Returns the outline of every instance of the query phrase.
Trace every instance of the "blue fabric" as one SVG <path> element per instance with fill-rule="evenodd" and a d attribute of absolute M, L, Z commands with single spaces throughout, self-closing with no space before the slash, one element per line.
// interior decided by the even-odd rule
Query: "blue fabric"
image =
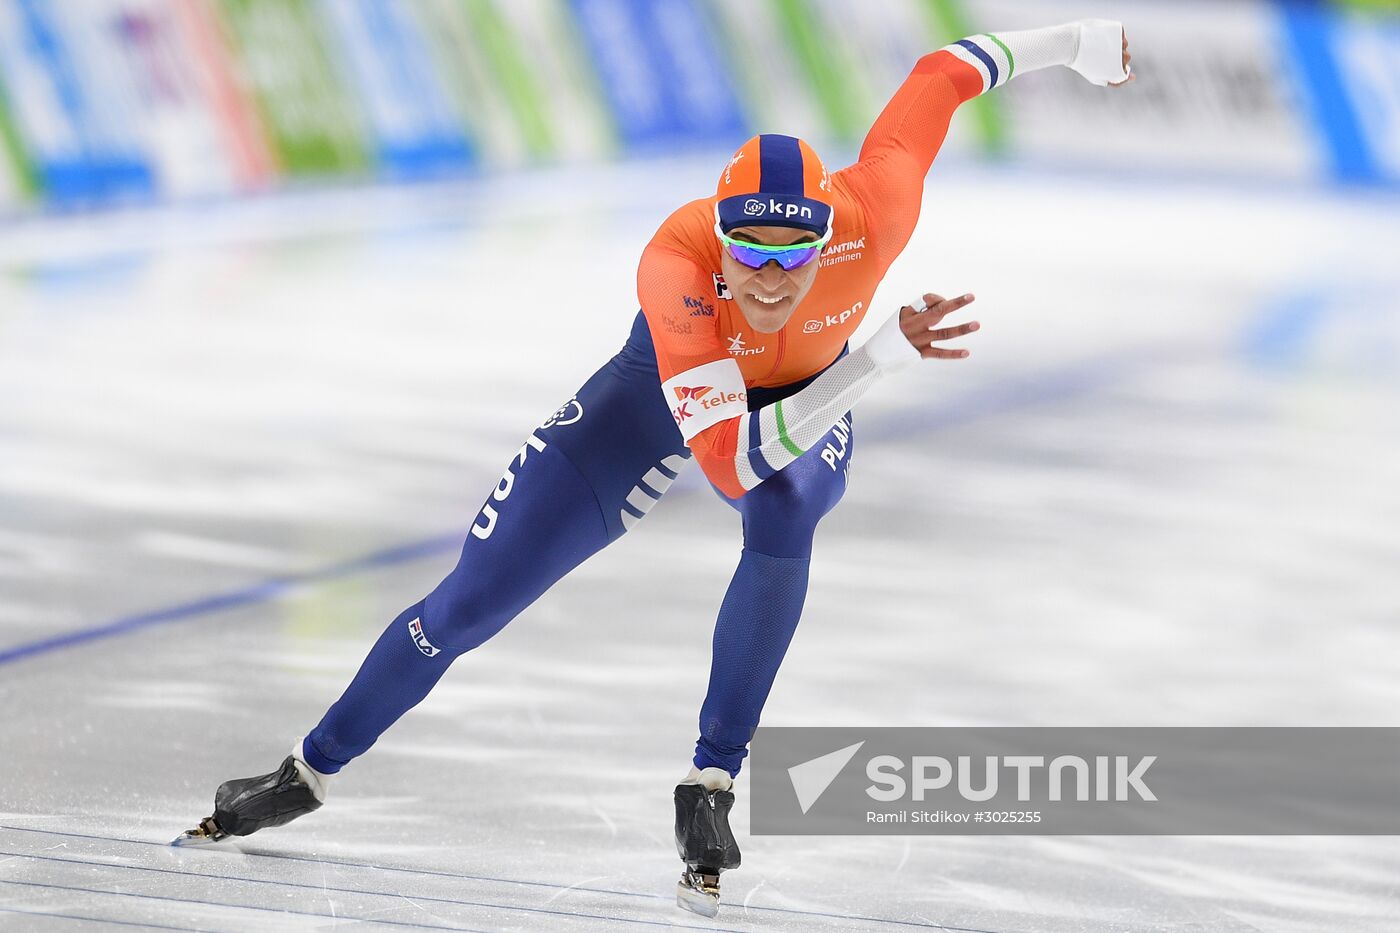
<path fill-rule="evenodd" d="M 832 207 L 816 199 L 800 195 L 771 195 L 763 193 L 725 197 L 718 201 L 716 208 L 721 229 L 727 233 L 738 227 L 757 225 L 780 226 L 809 231 L 821 236 L 825 234 L 832 215 Z"/>
<path fill-rule="evenodd" d="M 797 138 L 779 134 L 763 134 L 759 136 L 760 174 L 759 191 L 765 194 L 805 195 L 803 157 Z"/>
<path fill-rule="evenodd" d="M 996 86 L 999 75 L 999 70 L 994 60 L 989 54 L 976 44 L 966 39 L 961 39 L 956 44 L 966 49 L 981 61 L 988 70 L 989 74 L 988 89 Z"/>
<path fill-rule="evenodd" d="M 804 605 L 816 525 L 844 496 L 853 451 L 851 414 L 847 414 L 820 442 L 788 466 L 736 501 L 720 495 L 743 516 L 744 549 L 719 613 L 713 639 L 709 685 L 700 718 L 700 735 L 693 760 L 697 768 L 719 767 L 736 777 Z M 791 394 L 804 383 L 775 390 L 750 390 L 751 410 Z"/>
<path fill-rule="evenodd" d="M 470 527 L 457 566 L 427 598 L 403 611 L 381 635 L 347 689 L 308 736 L 303 748 L 309 765 L 330 774 L 370 748 L 382 732 L 425 697 L 455 659 L 493 636 L 569 571 L 622 534 L 642 510 L 626 501 L 635 489 L 649 508 L 662 492 L 642 480 L 652 469 L 669 478 L 689 455 L 660 392 L 654 349 L 644 318 L 638 315 L 626 346 L 530 436 L 508 466 Z M 715 628 L 715 658 L 701 718 L 702 733 L 696 761 L 716 762 L 736 773 L 801 612 L 815 527 L 843 495 L 850 458 L 849 423 L 844 421 L 813 449 L 741 499 L 728 501 L 742 515 L 745 547 Z M 750 407 L 770 403 L 807 385 L 806 380 L 793 386 L 750 391 Z"/>
<path fill-rule="evenodd" d="M 751 452 L 749 456 L 750 465 L 756 475 L 761 481 L 765 481 L 776 473 L 759 449 L 762 442 L 761 425 L 761 419 L 752 417 L 749 421 L 748 445 Z"/>
<path fill-rule="evenodd" d="M 719 767 L 736 777 L 781 663 L 795 631 L 805 601 L 810 565 L 810 558 L 780 558 L 745 548 L 722 605 L 713 636 L 709 685 L 700 716 L 700 734 L 693 761 L 697 768 Z"/>

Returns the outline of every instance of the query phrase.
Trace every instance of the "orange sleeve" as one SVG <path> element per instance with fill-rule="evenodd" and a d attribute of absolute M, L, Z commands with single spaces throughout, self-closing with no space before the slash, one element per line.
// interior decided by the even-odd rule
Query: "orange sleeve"
<path fill-rule="evenodd" d="M 721 361 L 732 362 L 718 335 L 713 279 L 690 258 L 654 241 L 643 253 L 638 272 L 638 297 L 655 346 L 659 377 L 658 392 L 663 392 L 666 381 L 697 367 Z M 708 479 L 727 496 L 735 499 L 746 493 L 736 474 L 735 463 L 740 418 L 732 417 L 703 429 L 687 442 Z M 681 400 L 666 399 L 674 417 Z"/>
<path fill-rule="evenodd" d="M 643 313 L 647 320 L 655 347 L 660 377 L 663 382 L 683 371 L 727 357 L 718 334 L 713 280 L 693 260 L 663 245 L 653 242 L 644 250 L 638 270 L 638 295 Z"/>
<path fill-rule="evenodd" d="M 984 82 L 977 70 L 948 51 L 940 50 L 922 57 L 875 121 L 863 143 L 857 163 L 835 174 L 860 204 L 881 262 L 888 267 L 907 243 L 919 218 L 924 180 L 946 136 L 951 118 L 960 104 L 983 92 Z"/>

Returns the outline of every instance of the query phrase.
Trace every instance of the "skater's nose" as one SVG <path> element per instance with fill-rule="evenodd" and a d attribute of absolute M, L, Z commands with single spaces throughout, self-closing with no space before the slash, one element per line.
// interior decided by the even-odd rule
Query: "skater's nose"
<path fill-rule="evenodd" d="M 756 272 L 754 278 L 756 283 L 771 292 L 775 292 L 787 283 L 791 275 L 780 266 L 776 260 L 770 260 Z"/>

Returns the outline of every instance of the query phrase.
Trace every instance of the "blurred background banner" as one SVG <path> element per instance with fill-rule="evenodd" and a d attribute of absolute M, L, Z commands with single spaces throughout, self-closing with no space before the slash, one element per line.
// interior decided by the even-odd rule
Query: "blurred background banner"
<path fill-rule="evenodd" d="M 409 17 L 409 6 L 385 0 L 318 0 L 317 7 L 323 21 L 330 24 L 332 58 L 343 81 L 365 114 L 378 164 L 389 174 L 407 178 L 424 177 L 468 169 L 473 161 L 460 114 L 454 113 L 445 83 L 434 70 L 421 25 Z"/>
<path fill-rule="evenodd" d="M 1392 2 L 1389 17 L 1381 20 L 1361 15 L 1333 16 L 1323 7 L 1291 5 L 1284 8 L 1284 25 L 1291 53 L 1296 57 L 1299 86 L 1336 178 L 1352 181 L 1400 180 L 1400 16 Z"/>
<path fill-rule="evenodd" d="M 1114 4 L 1114 15 L 1129 24 L 1136 54 L 1133 66 L 1144 74 L 1129 100 L 1119 96 L 1108 99 L 1067 69 L 1052 71 L 1046 80 L 1011 83 L 1004 94 L 990 95 L 1009 152 L 1028 159 L 1105 168 L 1128 167 L 1178 173 L 1226 173 L 1297 181 L 1320 177 L 1326 166 L 1294 81 L 1293 52 L 1284 40 L 1280 7 L 1266 2 L 1161 3 L 1139 0 Z M 974 30 L 1030 28 L 1042 22 L 1068 21 L 1083 15 L 1084 4 L 1075 0 L 1050 0 L 1030 4 L 1005 0 L 969 0 L 964 4 Z"/>
<path fill-rule="evenodd" d="M 1111 92 L 1049 67 L 962 105 L 923 191 L 924 216 L 870 298 L 856 346 L 914 295 L 976 293 L 970 361 L 922 366 L 859 401 L 846 499 L 821 524 L 803 617 L 763 711 L 764 727 L 1396 727 L 1400 702 L 1400 176 L 1400 13 L 1394 3 L 1165 0 L 0 0 L 0 860 L 0 930 L 111 925 L 291 933 L 353 921 L 461 929 L 605 931 L 671 925 L 670 787 L 687 771 L 712 661 L 712 625 L 741 551 L 740 522 L 692 464 L 636 530 L 585 562 L 447 676 L 336 785 L 344 799 L 232 859 L 160 846 L 205 813 L 221 781 L 270 769 L 323 714 L 391 620 L 440 585 L 483 503 L 517 468 L 523 441 L 619 350 L 637 316 L 637 261 L 664 216 L 713 187 L 733 148 L 755 131 L 806 136 L 834 169 L 850 163 L 873 117 L 921 56 L 966 35 L 1101 16 L 1125 22 L 1139 82 Z M 1388 837 L 1215 835 L 909 838 L 741 836 L 745 868 L 726 877 L 722 928 L 767 933 L 886 929 L 1396 933 L 1400 847 Z M 760 814 L 747 767 L 732 814 L 741 835 Z"/>
<path fill-rule="evenodd" d="M 127 0 L 112 7 L 106 17 L 88 17 L 88 28 L 110 48 L 115 67 L 124 73 L 123 82 L 111 86 L 128 92 L 131 102 L 124 107 L 140 149 L 152 165 L 155 191 L 170 198 L 223 193 L 268 174 L 271 166 L 263 165 L 261 175 L 246 163 L 245 147 L 227 108 L 242 106 L 242 101 L 228 73 L 228 61 L 209 26 L 197 22 L 198 7 L 150 0 Z M 95 93 L 103 102 L 106 85 Z M 75 11 L 84 12 L 82 4 L 73 4 Z"/>
<path fill-rule="evenodd" d="M 755 131 L 791 132 L 837 147 L 855 147 L 876 112 L 919 55 L 973 31 L 1019 27 L 1106 12 L 1075 0 L 896 0 L 862 7 L 857 18 L 843 0 L 87 0 L 0 0 L 0 209 L 106 205 L 236 195 L 309 179 L 354 182 L 466 175 L 546 163 L 729 148 Z M 1303 3 L 1251 0 L 1182 4 L 1124 0 L 1110 13 L 1134 24 L 1139 71 L 1152 79 L 1108 104 L 1068 71 L 1016 85 L 963 109 L 950 145 L 966 154 L 1053 165 L 1255 177 L 1276 181 L 1394 184 L 1400 181 L 1400 10 L 1388 3 Z"/>
<path fill-rule="evenodd" d="M 330 56 L 335 50 L 326 24 L 309 0 L 219 0 L 188 0 L 217 15 L 213 23 L 226 44 L 239 87 L 246 96 L 247 106 L 259 113 L 262 130 L 281 176 L 361 174 L 368 165 L 369 155 L 363 113 L 333 69 Z"/>
<path fill-rule="evenodd" d="M 571 8 L 588 43 L 589 59 L 596 69 L 624 145 L 634 152 L 673 150 L 689 145 L 713 145 L 716 139 L 745 137 L 747 126 L 727 64 L 719 55 L 719 36 L 710 28 L 695 0 L 574 0 Z"/>
<path fill-rule="evenodd" d="M 122 37 L 118 5 L 105 6 L 102 17 L 80 16 L 75 4 L 64 7 L 36 0 L 6 0 L 0 4 L 0 65 L 8 97 L 12 102 L 22 147 L 37 170 L 41 197 L 57 203 L 105 201 L 157 194 L 147 148 L 136 129 L 148 116 L 137 108 L 128 62 L 121 57 Z"/>
<path fill-rule="evenodd" d="M 2 90 L 0 90 L 0 211 L 15 204 L 22 198 L 32 196 L 34 189 L 32 168 L 28 162 L 12 117 L 9 105 Z"/>

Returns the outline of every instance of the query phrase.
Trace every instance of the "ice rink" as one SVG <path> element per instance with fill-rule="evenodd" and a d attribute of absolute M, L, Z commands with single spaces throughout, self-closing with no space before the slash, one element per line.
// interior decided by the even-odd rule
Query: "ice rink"
<path fill-rule="evenodd" d="M 710 628 L 739 553 L 739 523 L 691 467 L 647 519 L 453 668 L 434 694 L 340 776 L 324 810 L 224 849 L 172 850 L 164 844 L 207 814 L 220 781 L 271 770 L 341 691 L 382 626 L 445 575 L 481 502 L 525 437 L 622 344 L 636 309 L 633 279 L 640 249 L 669 209 L 713 190 L 716 157 L 551 171 L 444 187 L 305 193 L 236 204 L 9 222 L 0 243 L 0 929 L 38 931 L 124 927 L 207 931 L 405 928 L 455 930 L 947 930 L 979 933 L 1400 930 L 1400 844 L 1392 837 L 750 837 L 742 777 L 736 819 L 745 867 L 725 876 L 725 906 L 714 922 L 676 910 L 671 788 L 687 769 L 708 669 Z M 871 325 L 923 290 L 978 294 L 970 360 L 926 363 L 881 384 L 856 410 L 852 486 L 819 534 L 806 613 L 765 713 L 765 725 L 1398 725 L 1400 656 L 1400 198 L 1390 193 L 1321 194 L 1259 184 L 1041 173 L 951 163 L 934 167 L 918 233 L 885 282 Z"/>

